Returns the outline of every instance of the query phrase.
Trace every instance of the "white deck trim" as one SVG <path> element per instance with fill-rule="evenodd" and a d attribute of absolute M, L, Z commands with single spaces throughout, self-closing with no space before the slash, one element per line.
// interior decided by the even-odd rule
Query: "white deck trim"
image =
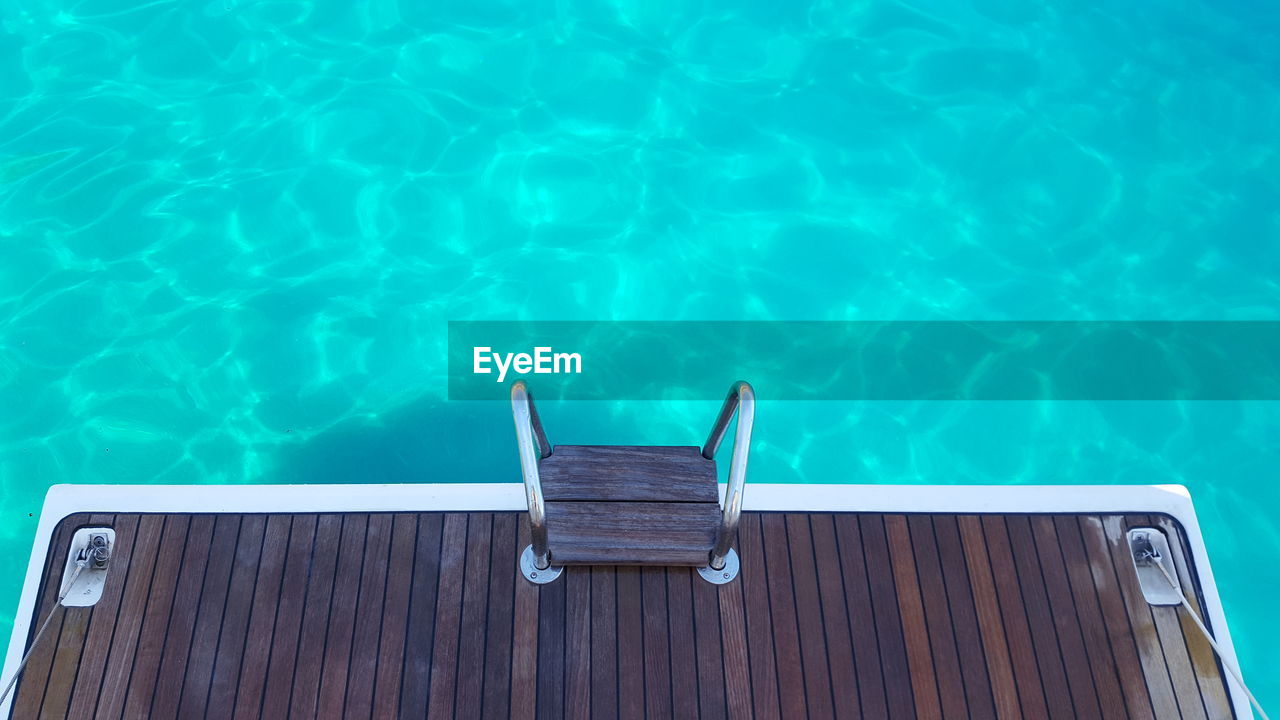
<path fill-rule="evenodd" d="M 57 523 L 74 513 L 220 513 L 470 511 L 509 511 L 525 509 L 523 487 L 520 483 L 468 483 L 464 484 L 341 485 L 168 485 L 54 485 L 47 493 L 37 530 L 0 682 L 7 682 L 18 662 L 29 630 L 47 549 Z M 1176 519 L 1183 526 L 1197 568 L 1209 620 L 1230 663 L 1238 664 L 1201 531 L 1188 491 L 1181 485 L 1135 486 L 930 485 L 748 484 L 744 498 L 745 511 L 944 513 L 1164 513 Z M 1237 716 L 1243 720 L 1254 718 L 1246 697 L 1233 681 L 1227 681 Z M 12 697 L 0 706 L 0 718 L 8 717 Z"/>

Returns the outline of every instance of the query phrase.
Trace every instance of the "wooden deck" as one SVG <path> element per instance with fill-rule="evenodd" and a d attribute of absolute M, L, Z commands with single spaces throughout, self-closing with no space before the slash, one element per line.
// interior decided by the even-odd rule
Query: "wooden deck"
<path fill-rule="evenodd" d="M 531 586 L 517 575 L 516 553 L 527 541 L 519 513 L 466 513 L 243 515 L 77 515 L 66 518 L 55 531 L 36 615 L 41 620 L 53 602 L 70 535 L 78 526 L 104 524 L 117 528 L 117 547 L 103 599 L 96 607 L 61 611 L 19 682 L 14 718 L 260 718 L 581 717 L 940 718 L 1230 718 L 1227 694 L 1212 650 L 1175 608 L 1147 606 L 1136 584 L 1122 537 L 1127 526 L 1157 525 L 1170 534 L 1184 587 L 1196 588 L 1179 528 L 1169 518 L 1126 515 L 926 515 L 745 513 L 740 531 L 741 577 L 726 586 L 710 586 L 688 568 L 575 567 L 550 586 Z"/>

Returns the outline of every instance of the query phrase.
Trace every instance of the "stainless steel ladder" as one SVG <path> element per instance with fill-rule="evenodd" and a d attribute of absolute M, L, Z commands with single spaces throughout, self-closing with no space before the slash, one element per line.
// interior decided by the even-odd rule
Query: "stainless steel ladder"
<path fill-rule="evenodd" d="M 703 578 L 718 585 L 729 582 L 739 574 L 738 556 L 731 546 L 740 517 L 755 410 L 755 393 L 747 381 L 733 383 L 703 447 L 664 447 L 564 446 L 565 452 L 555 458 L 556 492 L 562 492 L 561 478 L 567 477 L 579 483 L 579 488 L 570 499 L 590 502 L 556 503 L 555 507 L 589 508 L 572 514 L 575 522 L 587 526 L 585 531 L 578 527 L 548 530 L 548 499 L 544 493 L 541 465 L 554 454 L 525 381 L 518 381 L 511 387 L 511 399 L 531 531 L 531 543 L 521 552 L 520 567 L 527 580 L 540 584 L 554 581 L 568 564 L 695 564 Z M 570 549 L 570 536 L 580 545 L 584 536 L 599 545 L 615 541 L 622 545 L 636 536 L 634 524 L 647 522 L 682 536 L 673 547 L 655 550 L 636 547 Z M 738 418 L 726 490 L 719 507 L 714 460 L 735 414 Z M 610 451 L 623 458 L 621 464 L 637 459 L 646 470 L 624 468 L 616 474 L 636 488 L 619 487 L 615 477 L 610 487 L 580 489 L 583 483 L 591 485 L 592 472 L 609 471 L 607 464 Z M 680 480 L 693 496 L 669 497 L 666 479 L 675 471 Z M 564 552 L 558 563 L 555 544 L 559 533 Z M 679 508 L 682 517 L 663 516 Z M 703 511 L 708 499 L 713 517 Z M 632 526 L 629 534 L 622 527 L 626 522 Z M 681 529 L 684 515 L 690 527 Z"/>

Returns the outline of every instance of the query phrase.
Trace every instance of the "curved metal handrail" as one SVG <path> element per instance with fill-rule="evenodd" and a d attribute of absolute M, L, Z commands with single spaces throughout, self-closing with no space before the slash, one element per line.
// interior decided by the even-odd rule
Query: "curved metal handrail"
<path fill-rule="evenodd" d="M 735 435 L 727 488 L 722 509 L 722 521 L 710 557 L 709 566 L 717 571 L 724 568 L 740 515 L 743 490 L 745 482 L 753 423 L 755 398 L 752 386 L 744 381 L 737 381 L 731 387 L 702 451 L 703 457 L 711 461 L 717 454 L 729 424 L 736 411 L 739 416 Z"/>
<path fill-rule="evenodd" d="M 549 569 L 551 562 L 548 546 L 544 499 L 541 486 L 538 466 L 539 460 L 552 455 L 552 448 L 547 439 L 531 395 L 524 381 L 517 381 L 511 387 L 511 399 L 519 453 L 530 521 L 531 541 L 535 566 L 540 570 Z"/>

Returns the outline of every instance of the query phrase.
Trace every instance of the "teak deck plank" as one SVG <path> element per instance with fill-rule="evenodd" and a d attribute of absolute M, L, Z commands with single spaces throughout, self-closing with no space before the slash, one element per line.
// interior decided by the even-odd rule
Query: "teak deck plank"
<path fill-rule="evenodd" d="M 695 649 L 697 660 L 700 717 L 726 717 L 727 707 L 725 694 L 724 657 L 721 636 L 721 621 L 717 588 L 697 576 L 692 570 L 685 570 L 689 573 L 692 590 L 695 630 Z"/>
<path fill-rule="evenodd" d="M 180 662 L 172 670 L 175 676 L 181 673 L 180 692 L 177 697 L 177 717 L 204 716 L 210 689 L 219 633 L 230 582 L 234 557 L 243 517 L 232 515 L 218 515 L 215 520 L 213 534 L 204 568 L 204 577 L 197 600 L 187 607 L 188 612 L 194 611 L 193 633 L 186 647 L 174 647 Z M 120 614 L 124 614 L 123 604 Z"/>
<path fill-rule="evenodd" d="M 618 705 L 620 718 L 642 718 L 645 711 L 645 665 L 642 602 L 641 567 L 617 567 L 616 572 L 617 606 L 618 679 Z"/>
<path fill-rule="evenodd" d="M 272 642 L 278 615 L 277 609 L 286 592 L 281 586 L 294 519 L 287 515 L 271 515 L 267 520 L 250 612 L 247 634 L 242 659 L 242 671 L 235 688 L 234 718 L 256 717 L 261 707 L 268 671 Z"/>
<path fill-rule="evenodd" d="M 984 539 L 980 517 L 970 515 L 957 518 L 957 530 L 965 556 L 978 626 L 992 688 L 995 716 L 1000 720 L 1020 717 L 1022 712 L 1018 682 L 1015 676 L 998 596 Z M 1040 704 L 1036 709 L 1041 717 L 1047 714 L 1042 696 L 1038 696 Z"/>
<path fill-rule="evenodd" d="M 183 551 L 159 553 L 150 585 L 150 589 L 124 706 L 124 717 L 144 717 L 149 713 L 164 645 L 165 635 L 173 605 Z M 162 547 L 185 549 L 191 518 L 187 516 L 171 516 L 166 518 L 161 540 Z M 52 717 L 61 717 L 61 712 L 50 712 L 47 703 L 44 711 Z"/>
<path fill-rule="evenodd" d="M 821 619 L 825 632 L 833 700 L 833 717 L 860 720 L 859 686 L 845 600 L 845 591 L 840 563 L 841 557 L 835 534 L 835 527 L 831 515 L 794 516 L 807 520 L 810 526 L 821 610 Z"/>
<path fill-rule="evenodd" d="M 768 588 L 782 718 L 787 719 L 808 717 L 808 701 L 796 610 L 796 602 L 784 516 L 777 513 L 762 514 L 761 521 L 766 568 L 764 580 Z"/>
<path fill-rule="evenodd" d="M 1019 700 L 1024 717 L 1054 717 L 1050 712 L 1051 706 L 1057 714 L 1070 709 L 1069 700 L 1063 695 L 1053 695 L 1047 691 L 1044 680 L 1045 674 L 1039 667 L 1028 616 L 1020 588 L 1007 532 L 1007 527 L 1002 516 L 988 515 L 979 517 L 982 535 L 975 534 L 971 537 L 974 543 L 983 542 L 993 576 L 997 599 L 1001 612 L 1002 626 L 1008 645 L 1018 689 Z M 981 549 L 975 548 L 971 552 L 980 553 Z M 1064 708 L 1062 702 L 1068 703 Z"/>
<path fill-rule="evenodd" d="M 985 655 L 972 592 L 966 569 L 967 563 L 955 516 L 933 516 L 933 528 L 945 582 L 948 602 L 951 608 L 954 630 L 968 702 L 973 717 L 996 717 L 992 683 Z"/>
<path fill-rule="evenodd" d="M 1086 714 L 1091 717 L 1104 717 L 1100 707 L 1100 699 L 1090 669 L 1090 661 L 1081 632 L 1081 619 L 1077 616 L 1064 569 L 1062 555 L 1051 516 L 1039 516 L 1032 518 L 1022 516 L 1009 520 L 1038 540 L 1032 545 L 1038 553 L 1040 573 L 1049 602 L 1049 608 L 1057 634 L 1077 714 Z"/>
<path fill-rule="evenodd" d="M 1128 717 L 1125 700 L 1120 687 L 1118 669 L 1107 635 L 1090 569 L 1074 517 L 1035 517 L 1034 522 L 1047 533 L 1052 531 L 1061 555 L 1068 581 L 1070 595 L 1073 599 L 1083 640 L 1103 718 L 1120 720 Z"/>
<path fill-rule="evenodd" d="M 469 520 L 474 516 L 479 524 L 485 514 L 447 513 L 444 518 L 435 617 L 435 628 L 429 675 L 427 718 L 445 718 L 453 716 L 458 673 L 459 641 L 468 544 L 467 540 Z"/>
<path fill-rule="evenodd" d="M 944 718 L 969 718 L 967 693 L 960 663 L 950 605 L 948 602 L 930 516 L 912 515 L 907 518 L 911 548 L 914 555 L 929 637 L 930 655 L 927 661 L 933 665 Z"/>
<path fill-rule="evenodd" d="M 775 720 L 781 716 L 777 670 L 772 630 L 771 610 L 767 592 L 761 518 L 756 514 L 744 514 L 740 520 L 737 547 L 740 557 L 742 586 L 753 705 L 756 717 L 765 720 Z M 653 570 L 657 574 L 663 571 Z"/>
<path fill-rule="evenodd" d="M 647 713 L 656 717 L 670 717 L 672 713 L 672 690 L 669 622 L 666 587 L 666 572 L 663 568 L 640 567 L 644 669 L 645 708 Z"/>
<path fill-rule="evenodd" d="M 207 705 L 217 713 L 234 707 L 236 693 L 241 677 L 241 663 L 258 570 L 262 555 L 267 517 L 262 515 L 250 515 L 243 519 L 234 562 L 228 597 L 219 631 L 211 685 Z"/>
<path fill-rule="evenodd" d="M 538 653 L 540 600 L 538 587 L 526 582 L 521 578 L 514 578 L 514 608 L 512 628 L 512 646 L 510 667 L 511 679 L 509 714 L 512 719 L 529 720 L 536 716 L 537 706 Z M 530 542 L 528 523 L 518 521 L 513 514 L 511 521 L 517 528 L 516 553 L 521 552 Z M 514 567 L 510 567 L 513 577 L 519 571 Z"/>
<path fill-rule="evenodd" d="M 565 716 L 566 689 L 566 669 L 567 591 L 569 578 L 565 577 L 563 582 L 559 581 L 537 588 L 538 618 L 538 632 L 536 640 L 536 654 L 537 660 L 535 696 L 536 715 L 540 718 L 557 718 Z M 527 526 L 527 521 L 520 524 Z"/>
<path fill-rule="evenodd" d="M 554 583 L 536 587 L 520 578 L 515 559 L 529 540 L 527 524 L 518 512 L 401 513 L 69 515 L 54 531 L 32 620 L 40 622 L 55 604 L 68 541 L 76 528 L 92 523 L 114 526 L 118 541 L 102 599 L 96 607 L 58 610 L 17 689 L 14 718 L 227 717 L 242 718 L 559 717 L 848 718 L 1232 718 L 1229 694 L 1215 656 L 1180 609 L 1148 607 L 1138 587 L 1123 535 L 1129 527 L 1157 527 L 1169 535 L 1175 568 L 1195 608 L 1203 604 L 1188 546 L 1176 521 L 1145 515 L 928 515 L 824 513 L 745 513 L 739 531 L 740 578 L 724 586 L 709 585 L 688 567 L 571 567 Z"/>
<path fill-rule="evenodd" d="M 413 585 L 413 571 L 418 531 L 418 518 L 415 514 L 396 514 L 392 521 L 392 537 L 388 560 L 383 613 L 377 652 L 377 663 L 370 717 L 382 719 L 394 718 L 398 712 L 405 646 L 409 617 L 410 591 Z"/>
<path fill-rule="evenodd" d="M 505 718 L 510 717 L 512 663 L 499 660 L 512 652 L 513 644 L 512 640 L 515 602 L 514 585 L 518 572 L 514 563 L 509 562 L 524 546 L 517 547 L 517 518 L 513 513 L 495 514 L 493 521 L 493 539 L 489 563 L 492 570 L 489 588 L 485 645 L 485 659 L 483 663 L 483 692 L 481 714 L 486 717 Z"/>
<path fill-rule="evenodd" d="M 289 716 L 312 717 L 317 713 L 319 687 L 324 655 L 324 649 L 328 628 L 328 617 L 331 604 L 343 526 L 345 520 L 344 516 L 331 514 L 318 517 L 312 558 L 311 573 L 307 583 L 297 655 L 300 662 L 295 662 L 289 705 Z"/>
<path fill-rule="evenodd" d="M 925 613 L 908 526 L 904 516 L 892 515 L 884 518 L 884 527 L 890 550 L 893 578 L 896 589 L 915 708 L 918 717 L 933 720 L 944 717 Z M 953 703 L 963 698 L 952 698 Z"/>
<path fill-rule="evenodd" d="M 886 697 L 883 661 L 878 643 L 878 632 L 870 589 L 867 580 L 867 562 L 857 516 L 850 514 L 830 516 L 835 535 L 834 542 L 840 561 L 839 571 L 842 582 L 845 608 L 850 632 L 855 670 L 857 674 L 858 706 L 861 715 L 868 719 L 890 717 Z"/>
<path fill-rule="evenodd" d="M 591 718 L 616 718 L 619 712 L 617 694 L 618 677 L 616 633 L 617 627 L 616 598 L 616 584 L 614 568 L 610 566 L 597 566 L 589 569 L 591 579 L 590 630 L 590 660 Z"/>
<path fill-rule="evenodd" d="M 1051 718 L 1097 717 L 1096 701 L 1091 688 L 1072 687 L 1069 678 L 1043 578 L 1038 551 L 1025 516 L 1009 516 L 1002 519 L 1009 549 L 1013 558 L 1017 583 L 1020 588 L 1041 677 L 1048 699 Z M 1093 715 L 1089 715 L 1089 704 L 1095 705 Z"/>
<path fill-rule="evenodd" d="M 298 654 L 305 602 L 306 589 L 309 584 L 318 519 L 315 515 L 300 515 L 291 518 L 291 529 L 280 588 L 280 597 L 276 606 L 263 694 L 258 706 L 254 707 L 246 697 L 244 712 L 237 711 L 236 720 L 260 717 L 287 717 Z"/>
<path fill-rule="evenodd" d="M 913 687 L 906 646 L 906 638 L 902 621 L 884 520 L 881 515 L 855 516 L 850 514 L 848 523 L 838 522 L 841 540 L 851 542 L 855 524 L 861 537 L 866 565 L 866 577 L 875 619 L 873 625 L 878 638 L 879 656 L 889 711 L 883 716 L 894 719 L 916 717 Z M 856 581 L 856 575 L 845 576 Z"/>
<path fill-rule="evenodd" d="M 368 543 L 369 517 L 365 515 L 348 516 L 344 525 L 329 612 L 329 617 L 317 704 L 317 716 L 330 718 L 341 716 L 348 685 L 348 677 L 352 657 L 357 605 L 362 592 L 373 588 L 363 588 L 361 583 L 362 565 Z"/>
<path fill-rule="evenodd" d="M 196 515 L 191 518 L 186 545 L 182 557 L 172 610 L 165 634 L 163 650 L 150 704 L 150 713 L 156 717 L 175 717 L 183 689 L 184 671 L 194 631 L 210 549 L 216 525 L 216 517 L 212 515 Z M 73 710 L 69 717 L 87 717 L 75 710 L 76 706 L 97 700 L 82 692 L 73 697 Z M 103 610 L 113 586 L 109 576 L 104 591 L 103 600 L 94 609 L 95 620 Z M 82 672 L 92 660 L 87 645 L 82 662 Z M 110 622 L 114 623 L 115 617 L 113 613 Z M 116 526 L 119 538 L 120 525 Z M 112 559 L 113 564 L 122 558 Z"/>
<path fill-rule="evenodd" d="M 729 583 L 718 595 L 721 624 L 721 634 L 725 683 L 726 709 L 729 719 L 752 718 L 752 694 L 748 669 L 750 661 L 747 645 L 747 634 L 741 583 Z M 624 618 L 620 617 L 618 621 L 623 622 Z"/>
<path fill-rule="evenodd" d="M 834 714 L 830 671 L 828 666 L 826 628 L 823 618 L 808 516 L 803 514 L 786 514 L 786 545 L 789 550 L 789 564 L 792 570 L 792 586 L 795 599 L 797 624 L 809 714 L 819 717 L 830 717 Z"/>
<path fill-rule="evenodd" d="M 354 630 L 351 661 L 348 672 L 346 696 L 342 707 L 344 717 L 357 718 L 370 718 L 373 713 L 373 698 L 379 659 L 378 653 L 382 627 L 394 614 L 386 612 L 386 592 L 394 519 L 390 514 L 376 514 L 369 517 Z M 397 617 L 403 623 L 403 614 Z M 404 582 L 395 584 L 404 587 Z"/>
<path fill-rule="evenodd" d="M 452 715 L 456 717 L 479 717 L 481 709 L 486 646 L 485 637 L 490 576 L 490 562 L 493 527 L 493 516 L 487 513 L 471 513 L 468 525 L 461 614 L 459 620 L 455 697 Z"/>
<path fill-rule="evenodd" d="M 444 514 L 432 513 L 418 517 L 417 547 L 413 557 L 412 582 L 408 620 L 405 634 L 399 712 L 407 716 L 422 717 L 426 715 L 434 643 L 436 602 L 442 556 Z"/>
<path fill-rule="evenodd" d="M 591 616 L 590 609 L 591 571 L 568 573 L 565 578 L 565 618 L 564 622 L 565 648 L 564 660 L 565 668 L 564 712 L 567 717 L 589 717 L 591 710 L 590 700 L 591 670 Z"/>
<path fill-rule="evenodd" d="M 694 644 L 694 632 L 692 594 L 692 578 L 689 569 L 673 568 L 666 572 L 668 618 L 670 639 L 672 709 L 676 717 L 697 717 L 699 710 L 697 660 Z"/>

